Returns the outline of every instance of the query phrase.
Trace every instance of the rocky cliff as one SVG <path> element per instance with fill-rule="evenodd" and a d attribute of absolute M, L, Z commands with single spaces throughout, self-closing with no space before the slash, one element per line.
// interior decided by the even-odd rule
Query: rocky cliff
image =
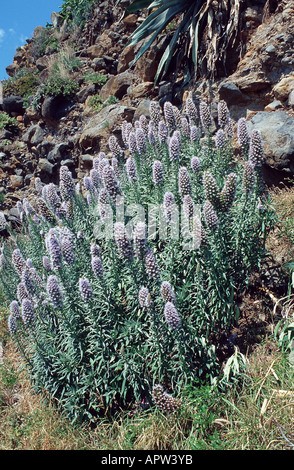
<path fill-rule="evenodd" d="M 235 57 L 228 74 L 208 80 L 201 76 L 184 86 L 180 74 L 177 78 L 171 73 L 154 86 L 154 78 L 167 31 L 135 65 L 130 65 L 136 54 L 136 46 L 127 46 L 130 35 L 145 18 L 139 14 L 126 15 L 124 11 L 129 1 L 121 1 L 118 5 L 113 1 L 101 2 L 95 9 L 91 18 L 81 30 L 69 24 L 58 14 L 53 12 L 51 17 L 52 25 L 37 27 L 32 38 L 27 40 L 27 44 L 17 51 L 12 64 L 7 66 L 7 72 L 11 78 L 4 84 L 4 97 L 2 110 L 9 119 L 0 131 L 0 144 L 1 208 L 10 220 L 17 220 L 16 202 L 26 195 L 33 194 L 35 178 L 39 177 L 43 182 L 57 181 L 60 165 L 68 165 L 78 179 L 82 178 L 91 166 L 92 158 L 100 150 L 108 152 L 108 138 L 112 133 L 120 138 L 121 125 L 124 120 L 136 120 L 140 114 L 148 115 L 150 100 L 157 99 L 162 103 L 167 99 L 180 106 L 191 91 L 196 103 L 200 98 L 208 101 L 216 117 L 216 104 L 219 99 L 226 99 L 234 123 L 241 117 L 246 117 L 249 126 L 259 128 L 263 136 L 266 160 L 265 173 L 268 180 L 276 182 L 287 176 L 294 177 L 294 0 L 277 2 L 266 0 L 242 1 L 242 18 L 239 36 L 238 61 Z"/>

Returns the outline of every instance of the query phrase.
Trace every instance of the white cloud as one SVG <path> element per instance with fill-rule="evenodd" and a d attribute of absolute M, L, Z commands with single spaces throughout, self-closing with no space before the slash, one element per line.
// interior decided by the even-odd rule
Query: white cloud
<path fill-rule="evenodd" d="M 2 42 L 5 35 L 5 31 L 1 28 L 0 29 L 0 42 Z"/>

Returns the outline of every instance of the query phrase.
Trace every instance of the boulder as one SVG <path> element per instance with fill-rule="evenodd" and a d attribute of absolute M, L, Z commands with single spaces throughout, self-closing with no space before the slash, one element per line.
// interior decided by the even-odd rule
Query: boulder
<path fill-rule="evenodd" d="M 289 176 L 294 174 L 294 117 L 289 115 L 284 111 L 277 111 L 269 112 L 263 111 L 258 113 L 247 123 L 248 131 L 250 132 L 254 129 L 258 129 L 261 134 L 263 143 L 265 160 L 265 165 Z"/>
<path fill-rule="evenodd" d="M 25 113 L 23 97 L 15 95 L 11 95 L 3 98 L 2 109 L 9 114 L 14 113 L 21 114 Z"/>
<path fill-rule="evenodd" d="M 134 81 L 134 77 L 133 73 L 129 72 L 128 70 L 117 75 L 112 76 L 103 86 L 100 91 L 100 96 L 104 101 L 110 96 L 114 96 L 118 98 L 118 99 L 122 99 L 125 94 L 127 93 L 127 89 L 132 85 Z"/>
<path fill-rule="evenodd" d="M 44 120 L 49 124 L 53 125 L 61 118 L 65 116 L 73 109 L 74 105 L 74 101 L 60 95 L 56 96 L 47 96 L 44 100 L 42 105 L 41 114 Z"/>
<path fill-rule="evenodd" d="M 80 146 L 84 149 L 92 148 L 93 150 L 99 149 L 102 142 L 107 142 L 110 134 L 115 131 L 120 131 L 123 120 L 131 120 L 135 109 L 120 105 L 111 105 L 104 108 L 97 114 L 91 118 L 90 118 L 82 132 L 79 141 Z"/>
<path fill-rule="evenodd" d="M 284 101 L 288 100 L 288 98 L 291 92 L 294 91 L 294 75 L 289 75 L 291 76 L 284 77 L 273 87 L 273 91 L 276 99 L 284 102 Z"/>

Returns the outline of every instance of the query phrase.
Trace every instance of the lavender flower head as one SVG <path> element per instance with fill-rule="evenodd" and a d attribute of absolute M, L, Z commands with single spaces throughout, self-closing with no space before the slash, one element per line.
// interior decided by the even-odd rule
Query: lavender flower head
<path fill-rule="evenodd" d="M 160 292 L 163 300 L 165 301 L 163 302 L 170 302 L 174 304 L 176 303 L 176 297 L 174 293 L 170 283 L 167 281 L 163 281 L 160 288 Z"/>
<path fill-rule="evenodd" d="M 250 139 L 245 118 L 240 118 L 237 123 L 237 134 L 238 142 L 241 148 L 241 151 L 246 153 L 248 150 L 250 143 Z"/>
<path fill-rule="evenodd" d="M 143 258 L 147 248 L 146 243 L 146 226 L 144 222 L 138 222 L 134 229 L 133 235 L 134 249 L 135 252 L 138 257 L 138 258 L 142 259 Z"/>
<path fill-rule="evenodd" d="M 30 299 L 25 298 L 27 299 L 23 299 L 21 307 L 22 307 L 22 318 L 25 325 L 28 326 L 33 322 L 35 317 L 33 305 Z"/>
<path fill-rule="evenodd" d="M 102 262 L 99 256 L 92 256 L 91 260 L 91 264 L 92 270 L 95 276 L 98 277 L 98 278 L 103 276 L 103 267 Z"/>
<path fill-rule="evenodd" d="M 221 129 L 224 129 L 226 125 L 227 125 L 229 121 L 230 115 L 227 105 L 227 104 L 224 100 L 220 100 L 222 101 L 219 101 L 217 109 L 218 111 L 218 124 Z"/>
<path fill-rule="evenodd" d="M 169 101 L 166 101 L 163 106 L 163 110 L 166 123 L 170 131 L 173 131 L 176 127 L 176 121 L 173 106 Z"/>
<path fill-rule="evenodd" d="M 160 273 L 159 267 L 158 265 L 154 255 L 151 249 L 148 249 L 145 256 L 145 265 L 146 271 L 150 279 L 155 280 L 159 279 Z"/>
<path fill-rule="evenodd" d="M 128 147 L 131 154 L 139 153 L 138 152 L 137 141 L 135 132 L 131 131 L 133 132 L 130 132 L 128 142 Z"/>
<path fill-rule="evenodd" d="M 103 179 L 105 187 L 109 195 L 113 202 L 114 202 L 119 193 L 120 193 L 119 186 L 116 176 L 115 176 L 113 168 L 109 165 L 108 165 L 104 167 L 103 172 Z"/>
<path fill-rule="evenodd" d="M 63 305 L 63 298 L 60 286 L 59 285 L 57 278 L 55 275 L 50 275 L 48 278 L 46 287 L 48 296 L 52 303 L 55 308 L 61 308 Z"/>
<path fill-rule="evenodd" d="M 123 223 L 117 221 L 114 225 L 114 236 L 118 251 L 119 255 L 122 259 L 127 259 L 131 260 L 133 257 L 133 251 L 132 246 Z"/>
<path fill-rule="evenodd" d="M 62 165 L 60 168 L 60 181 L 59 185 L 60 189 L 60 193 L 63 200 L 66 201 L 74 196 L 75 192 L 75 184 L 73 179 L 72 174 L 66 165 Z"/>
<path fill-rule="evenodd" d="M 191 195 L 192 191 L 192 187 L 191 183 L 190 176 L 186 167 L 181 167 L 179 170 L 178 178 L 179 194 L 183 197 L 188 194 Z"/>
<path fill-rule="evenodd" d="M 134 158 L 130 156 L 127 160 L 125 165 L 128 178 L 131 183 L 135 181 L 137 181 L 138 176 L 137 173 L 137 169 L 136 164 Z"/>
<path fill-rule="evenodd" d="M 142 308 L 147 307 L 145 308 L 150 308 L 152 302 L 150 294 L 148 288 L 144 287 L 141 287 L 138 294 L 138 298 L 139 304 Z"/>
<path fill-rule="evenodd" d="M 90 301 L 92 299 L 93 295 L 93 293 L 92 288 L 87 278 L 80 278 L 79 281 L 79 289 L 82 299 L 86 302 Z"/>
<path fill-rule="evenodd" d="M 193 172 L 194 173 L 198 173 L 200 170 L 200 165 L 201 167 L 200 161 L 198 157 L 195 156 L 191 158 L 191 160 L 190 165 Z"/>
<path fill-rule="evenodd" d="M 168 222 L 170 222 L 175 211 L 175 201 L 174 197 L 172 193 L 168 191 L 164 194 L 163 207 L 164 213 Z"/>
<path fill-rule="evenodd" d="M 204 130 L 204 131 L 208 131 L 212 125 L 212 119 L 208 105 L 205 102 L 201 101 L 199 106 L 200 118 L 202 126 Z"/>
<path fill-rule="evenodd" d="M 122 148 L 121 147 L 118 142 L 116 137 L 112 135 L 112 136 L 109 137 L 108 144 L 109 148 L 113 155 L 113 156 L 118 157 L 122 156 L 123 152 Z"/>
<path fill-rule="evenodd" d="M 50 256 L 52 269 L 58 269 L 61 267 L 62 263 L 62 252 L 59 240 L 57 236 L 54 232 L 50 231 L 49 232 L 47 239 L 47 246 L 49 253 Z"/>
<path fill-rule="evenodd" d="M 164 316 L 166 321 L 168 325 L 171 329 L 176 330 L 180 329 L 182 325 L 179 315 L 175 306 L 172 302 L 168 301 L 165 305 L 164 312 Z"/>
<path fill-rule="evenodd" d="M 164 178 L 163 175 L 163 167 L 161 161 L 157 160 L 156 159 L 153 163 L 153 180 L 154 184 L 158 185 L 162 183 Z"/>
<path fill-rule="evenodd" d="M 264 160 L 263 148 L 261 136 L 260 131 L 256 130 L 258 129 L 253 129 L 251 135 L 249 151 L 249 159 L 256 167 L 260 167 L 263 164 Z"/>
<path fill-rule="evenodd" d="M 19 276 L 21 277 L 22 275 L 23 270 L 25 269 L 26 263 L 19 249 L 15 249 L 12 254 L 12 262 L 15 269 Z"/>
<path fill-rule="evenodd" d="M 163 143 L 167 141 L 168 137 L 168 129 L 164 121 L 161 120 L 158 125 L 158 138 L 160 143 Z"/>
<path fill-rule="evenodd" d="M 215 142 L 216 148 L 223 148 L 225 144 L 225 138 L 224 131 L 221 129 L 219 129 L 216 133 Z"/>
<path fill-rule="evenodd" d="M 179 159 L 180 149 L 180 142 L 177 136 L 173 135 L 170 139 L 169 144 L 169 157 L 171 161 L 174 161 Z"/>
<path fill-rule="evenodd" d="M 145 152 L 147 148 L 145 135 L 143 130 L 140 127 L 136 129 L 136 134 L 135 132 L 136 138 L 137 147 L 139 154 L 141 154 Z"/>
<path fill-rule="evenodd" d="M 220 192 L 214 177 L 212 175 L 209 171 L 205 171 L 203 175 L 203 185 L 206 197 L 212 204 L 216 206 L 219 204 Z"/>
<path fill-rule="evenodd" d="M 149 111 L 151 120 L 154 121 L 154 122 L 157 126 L 161 120 L 161 112 L 159 103 L 155 101 L 151 101 L 149 105 Z"/>
<path fill-rule="evenodd" d="M 246 195 L 251 191 L 253 190 L 256 182 L 256 177 L 254 167 L 254 165 L 250 160 L 245 163 L 243 173 L 242 189 Z"/>
<path fill-rule="evenodd" d="M 233 172 L 228 175 L 225 183 L 220 195 L 220 203 L 222 210 L 226 211 L 229 210 L 233 203 L 235 196 L 237 185 L 237 175 Z"/>
<path fill-rule="evenodd" d="M 216 231 L 218 227 L 219 223 L 219 221 L 216 213 L 210 201 L 207 201 L 204 203 L 203 210 L 205 222 L 209 230 L 214 231 Z"/>
<path fill-rule="evenodd" d="M 197 121 L 198 117 L 198 114 L 196 106 L 192 98 L 190 97 L 189 96 L 186 100 L 185 105 L 185 112 L 188 118 L 190 123 L 195 125 Z"/>

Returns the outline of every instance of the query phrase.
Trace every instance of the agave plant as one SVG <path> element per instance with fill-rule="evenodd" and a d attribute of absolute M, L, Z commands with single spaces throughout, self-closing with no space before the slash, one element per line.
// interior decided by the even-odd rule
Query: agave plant
<path fill-rule="evenodd" d="M 205 51 L 201 53 L 201 60 L 205 62 L 206 74 L 210 76 L 215 74 L 217 61 L 225 63 L 228 48 L 234 46 L 239 27 L 240 17 L 240 0 L 233 0 L 232 2 L 207 0 L 135 0 L 127 9 L 128 13 L 135 12 L 146 8 L 150 12 L 147 17 L 132 35 L 128 44 L 137 45 L 141 40 L 143 42 L 133 62 L 134 63 L 149 49 L 152 44 L 175 19 L 177 26 L 160 60 L 155 78 L 155 84 L 160 75 L 167 72 L 172 59 L 181 52 L 183 56 L 193 64 L 195 73 L 197 74 L 200 44 L 205 31 L 207 39 Z"/>

